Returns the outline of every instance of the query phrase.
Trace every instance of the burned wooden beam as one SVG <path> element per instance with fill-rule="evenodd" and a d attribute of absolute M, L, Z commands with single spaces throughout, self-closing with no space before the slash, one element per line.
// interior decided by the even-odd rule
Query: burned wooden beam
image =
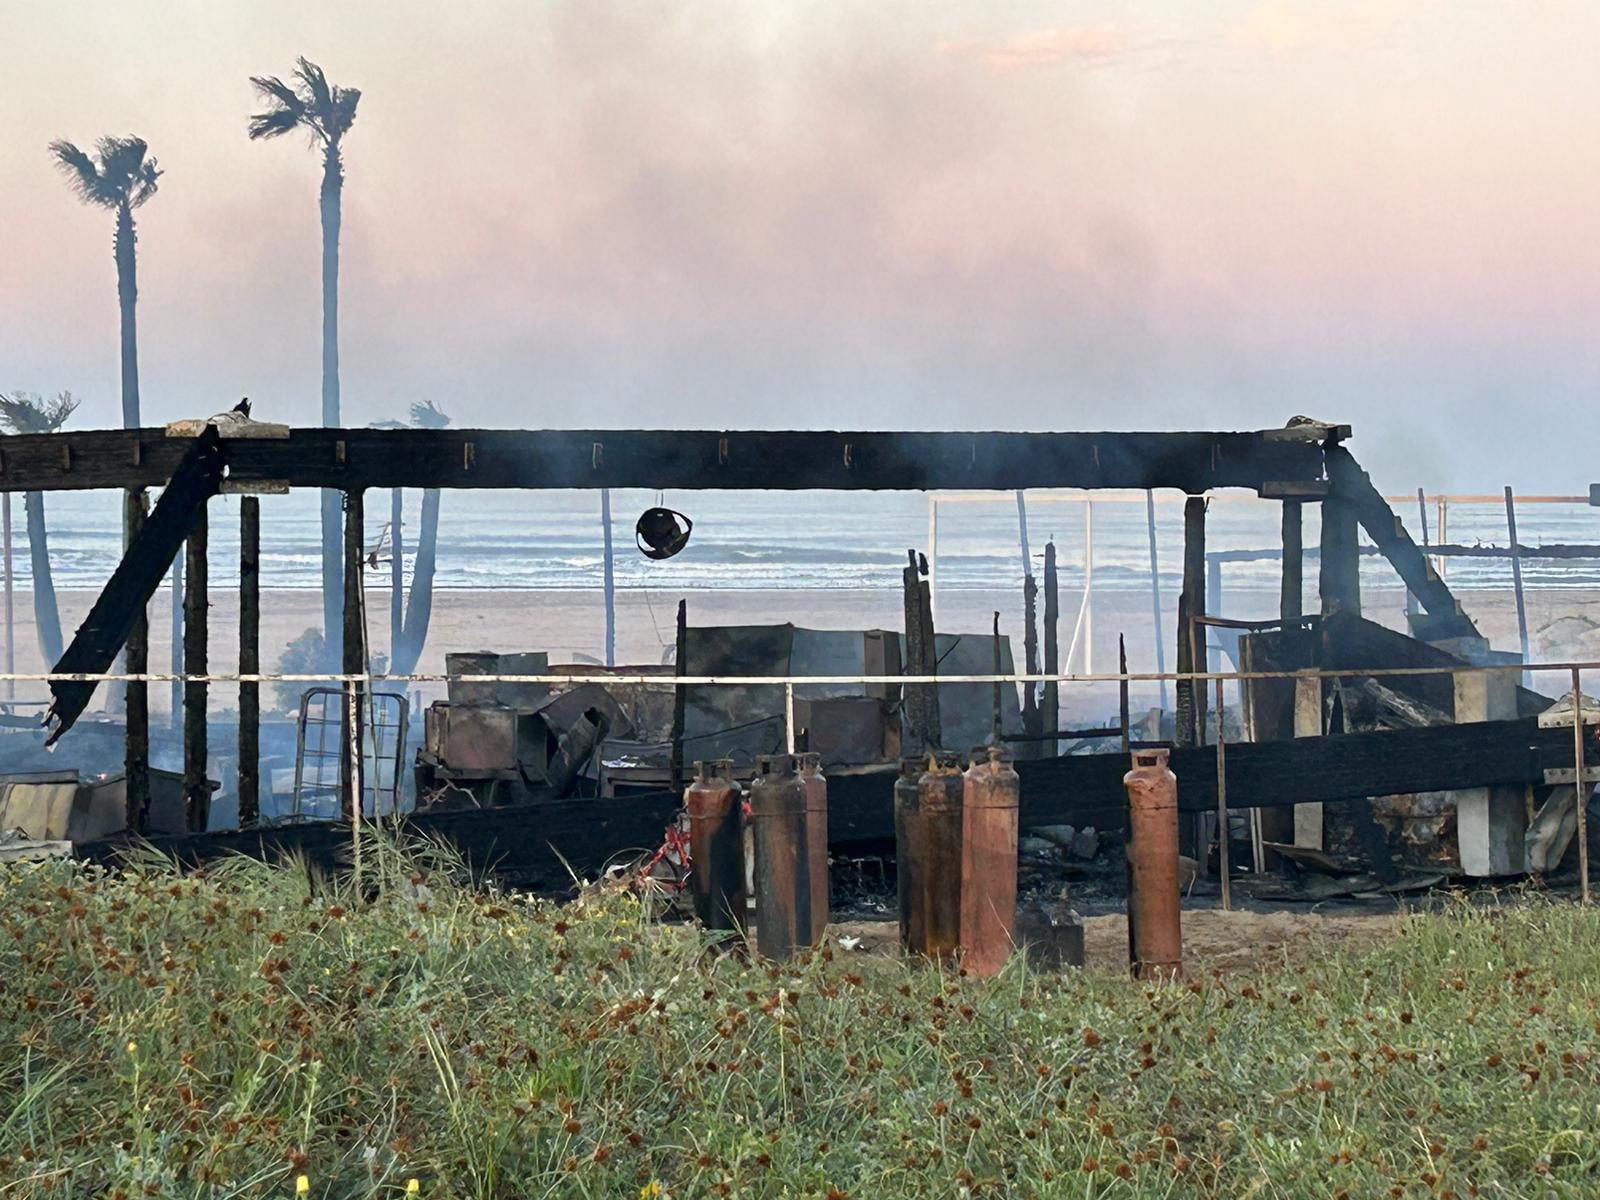
<path fill-rule="evenodd" d="M 1297 619 L 1302 615 L 1303 599 L 1303 544 L 1302 501 L 1285 499 L 1282 503 L 1281 525 L 1282 567 L 1280 605 L 1280 616 L 1285 622 Z"/>
<path fill-rule="evenodd" d="M 1043 674 L 1054 675 L 1060 672 L 1059 649 L 1059 581 L 1056 548 L 1053 540 L 1046 543 L 1044 565 L 1043 644 Z M 1057 730 L 1060 725 L 1059 684 L 1052 680 L 1044 683 L 1039 708 L 1040 731 Z M 1047 755 L 1056 753 L 1058 747 L 1053 742 L 1047 746 Z"/>
<path fill-rule="evenodd" d="M 344 492 L 344 525 L 342 641 L 342 674 L 359 675 L 366 672 L 364 605 L 362 569 L 365 557 L 364 536 L 364 494 L 358 489 Z M 354 819 L 362 812 L 363 800 L 362 723 L 365 719 L 366 705 L 363 685 L 345 683 L 341 706 L 340 780 L 342 809 L 347 819 Z"/>
<path fill-rule="evenodd" d="M 437 488 L 862 489 L 1175 488 L 1194 494 L 1217 488 L 1261 489 L 1286 482 L 1317 483 L 1323 479 L 1322 446 L 1309 435 L 1283 430 L 1252 432 L 927 433 L 907 432 L 670 430 L 562 431 L 301 428 L 283 437 L 229 437 L 223 442 L 231 480 L 243 483 L 278 481 L 297 487 L 408 487 Z M 189 443 L 158 428 L 19 435 L 7 439 L 0 491 L 159 486 L 174 473 Z"/>
<path fill-rule="evenodd" d="M 240 675 L 258 674 L 260 669 L 259 621 L 260 615 L 260 502 L 257 496 L 246 496 L 241 499 L 239 665 Z M 259 815 L 260 765 L 260 686 L 259 682 L 241 681 L 239 687 L 238 775 L 237 780 L 239 823 L 246 827 L 255 824 Z"/>
<path fill-rule="evenodd" d="M 1319 580 L 1320 612 L 1325 616 L 1341 612 L 1359 615 L 1361 610 L 1359 568 L 1358 514 L 1356 508 L 1340 496 L 1331 495 L 1323 502 L 1320 541 Z"/>
<path fill-rule="evenodd" d="M 1445 638 L 1481 635 L 1419 546 L 1413 541 L 1400 519 L 1349 451 L 1339 444 L 1331 444 L 1326 449 L 1327 469 L 1332 489 L 1323 509 L 1325 527 L 1331 507 L 1337 499 L 1341 510 L 1355 517 L 1429 615 L 1431 634 Z M 1324 534 L 1324 578 L 1327 571 L 1327 540 Z M 1352 529 L 1348 541 L 1355 540 Z"/>
<path fill-rule="evenodd" d="M 1184 504 L 1184 531 L 1183 583 L 1180 595 L 1176 655 L 1176 668 L 1179 674 L 1205 670 L 1205 629 L 1196 625 L 1195 618 L 1206 614 L 1206 500 L 1199 496 L 1190 496 Z M 1179 680 L 1176 685 L 1176 737 L 1179 745 L 1194 745 L 1203 740 L 1205 703 L 1204 688 L 1189 680 Z"/>
<path fill-rule="evenodd" d="M 219 490 L 224 464 L 216 429 L 209 426 L 200 436 L 182 442 L 183 457 L 172 465 L 173 472 L 158 501 L 71 642 L 53 668 L 55 673 L 106 673 L 127 640 L 206 501 Z M 54 699 L 45 719 L 51 730 L 46 745 L 55 743 L 74 723 L 92 698 L 96 683 L 52 680 L 50 686 Z"/>
<path fill-rule="evenodd" d="M 1230 809 L 1350 800 L 1376 795 L 1542 781 L 1544 768 L 1571 765 L 1573 750 L 1571 728 L 1539 729 L 1536 719 L 1522 719 L 1259 743 L 1232 743 L 1227 750 L 1227 788 Z M 630 798 L 561 800 L 536 805 L 417 814 L 407 819 L 411 831 L 451 842 L 480 871 L 495 873 L 522 886 L 564 891 L 571 887 L 571 871 L 593 874 L 619 849 L 655 844 L 681 806 L 681 796 L 665 791 Z M 1021 823 L 1024 827 L 1066 822 L 1118 828 L 1126 809 L 1122 780 L 1129 764 L 1126 754 L 1114 753 L 1017 762 L 1022 781 Z M 316 823 L 272 829 L 151 840 L 183 861 L 197 862 L 240 852 L 266 858 L 295 852 L 332 869 L 350 840 L 347 826 Z M 834 774 L 829 775 L 829 836 L 832 844 L 890 841 L 893 837 L 892 794 L 894 769 Z M 1180 810 L 1193 813 L 1215 809 L 1217 776 L 1214 746 L 1175 750 L 1171 764 L 1178 777 Z M 108 860 L 125 842 L 114 840 L 78 848 L 84 857 Z M 1589 742 L 1590 761 L 1600 761 L 1594 742 Z"/>
<path fill-rule="evenodd" d="M 149 750 L 149 685 L 142 681 L 130 681 L 125 686 L 126 733 L 124 750 L 125 816 L 127 829 L 136 833 L 144 831 L 150 796 Z M 132 676 L 148 672 L 149 631 L 148 607 L 147 603 L 138 605 L 126 641 L 125 671 Z M 130 547 L 136 542 L 148 516 L 146 492 L 142 489 L 130 489 L 124 496 L 124 547 Z"/>
<path fill-rule="evenodd" d="M 203 502 L 193 516 L 186 544 L 183 647 L 184 651 L 183 734 L 184 757 L 183 786 L 188 829 L 202 833 L 208 826 L 211 790 L 207 771 L 208 659 L 208 520 Z"/>

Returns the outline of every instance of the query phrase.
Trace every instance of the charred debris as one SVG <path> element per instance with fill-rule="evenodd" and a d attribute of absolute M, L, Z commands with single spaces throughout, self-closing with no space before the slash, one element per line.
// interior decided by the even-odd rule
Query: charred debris
<path fill-rule="evenodd" d="M 207 501 L 216 494 L 333 486 L 345 492 L 344 676 L 365 678 L 360 591 L 364 493 L 371 488 L 1174 489 L 1186 494 L 1179 624 L 1168 645 L 1179 673 L 1204 672 L 1207 630 L 1216 630 L 1245 683 L 1235 710 L 1218 716 L 1208 680 L 1177 680 L 1174 709 L 1064 731 L 1058 689 L 967 683 L 795 684 L 791 717 L 782 685 L 680 685 L 676 676 L 982 675 L 1016 670 L 1011 644 L 995 631 L 936 630 L 924 563 L 913 549 L 903 574 L 904 630 L 696 626 L 681 606 L 674 664 L 615 669 L 635 682 L 561 682 L 602 668 L 553 664 L 540 652 L 450 655 L 447 697 L 416 713 L 401 685 L 356 678 L 313 690 L 294 730 L 262 724 L 257 681 L 243 682 L 236 731 L 207 719 L 205 570 L 190 569 L 182 731 L 151 730 L 145 682 L 51 681 L 50 736 L 96 770 L 16 754 L 0 786 L 0 825 L 103 858 L 137 835 L 192 861 L 230 852 L 297 853 L 334 863 L 353 819 L 400 815 L 415 830 L 454 841 L 476 865 L 521 885 L 558 890 L 628 853 L 656 846 L 681 809 L 691 763 L 730 760 L 732 774 L 748 781 L 762 756 L 798 751 L 819 755 L 828 773 L 826 832 L 836 863 L 882 853 L 895 842 L 894 791 L 902 759 L 1003 741 L 1016 759 L 1024 859 L 1093 858 L 1098 841 L 1120 846 L 1129 814 L 1124 784 L 1132 749 L 1169 749 L 1187 878 L 1215 876 L 1261 898 L 1407 889 L 1446 879 L 1558 873 L 1575 859 L 1591 781 L 1574 774 L 1575 744 L 1593 761 L 1595 710 L 1551 699 L 1519 687 L 1515 673 L 1470 670 L 1500 660 L 1346 447 L 1349 428 L 1297 419 L 1282 429 L 1235 433 L 957 433 L 292 429 L 253 423 L 7 437 L 0 460 L 0 490 L 120 489 L 127 493 L 127 553 L 54 670 L 74 676 L 148 668 L 144 608 L 177 553 L 203 566 Z M 1274 621 L 1232 622 L 1208 603 L 1205 492 L 1238 487 L 1282 503 L 1282 607 Z M 1415 602 L 1408 634 L 1361 617 L 1358 528 L 1392 565 Z M 1026 615 L 1025 670 L 1058 672 L 1056 577 L 1049 547 L 1042 591 L 1030 572 L 1015 603 Z M 243 506 L 240 663 L 259 665 L 259 513 Z M 1322 505 L 1317 612 L 1301 612 L 1304 505 Z M 80 720 L 100 686 L 124 689 L 122 718 Z M 207 763 L 226 764 L 228 779 L 207 778 Z M 152 770 L 152 747 L 174 769 Z"/>

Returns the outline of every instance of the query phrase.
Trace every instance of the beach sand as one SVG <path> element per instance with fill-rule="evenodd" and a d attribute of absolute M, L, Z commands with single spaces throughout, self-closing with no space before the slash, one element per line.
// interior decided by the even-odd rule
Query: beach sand
<path fill-rule="evenodd" d="M 604 658 L 604 610 L 600 589 L 548 590 L 461 589 L 436 591 L 428 641 L 418 672 L 443 672 L 446 652 L 547 650 L 553 663 Z M 689 622 L 700 626 L 788 622 L 815 629 L 901 628 L 903 603 L 896 583 L 878 590 L 708 590 L 686 594 Z M 1552 589 L 1527 593 L 1528 618 L 1536 659 L 1600 658 L 1600 591 Z M 1130 671 L 1156 669 L 1150 596 L 1140 592 L 1096 592 L 1092 612 L 1092 667 L 1101 674 L 1117 670 L 1117 634 L 1127 634 Z M 678 592 L 631 590 L 616 594 L 617 663 L 660 664 L 671 650 Z M 996 610 L 1021 662 L 1021 590 L 945 590 L 937 596 L 936 615 L 940 631 L 987 636 Z M 320 598 L 310 590 L 263 590 L 260 653 L 264 669 L 274 670 L 287 643 L 320 622 Z M 1461 602 L 1496 648 L 1516 650 L 1519 641 L 1513 594 L 1508 590 L 1463 592 Z M 213 592 L 210 610 L 209 652 L 211 672 L 227 674 L 238 667 L 238 596 L 231 590 Z M 1080 685 L 1068 689 L 1065 705 L 1068 723 L 1090 723 L 1115 710 L 1115 685 Z M 47 669 L 37 649 L 30 594 L 19 590 L 15 602 L 16 671 L 39 672 Z M 1231 617 L 1260 619 L 1277 615 L 1276 592 L 1237 589 L 1224 593 L 1220 612 Z M 151 668 L 165 671 L 170 661 L 170 593 L 163 589 L 152 602 Z M 375 655 L 388 652 L 390 619 L 389 589 L 372 586 L 367 594 L 369 641 Z M 1404 591 L 1368 589 L 1363 597 L 1364 615 L 1398 629 L 1404 629 Z M 60 592 L 61 621 L 68 641 L 96 597 L 86 590 Z M 1060 640 L 1063 663 L 1079 616 L 1081 593 L 1069 592 L 1061 596 Z M 1166 668 L 1173 669 L 1177 594 L 1164 595 L 1162 623 Z M 1154 685 L 1135 688 L 1135 706 L 1155 702 Z M 152 687 L 152 710 L 167 711 L 166 687 Z M 18 697 L 44 697 L 44 685 L 21 683 Z M 1551 675 L 1543 690 L 1556 691 L 1568 685 Z M 1307 608 L 1314 604 L 1314 572 L 1309 572 Z M 442 686 L 423 688 L 425 698 L 442 692 Z M 217 703 L 232 706 L 224 687 Z M 1072 665 L 1083 672 L 1081 652 Z"/>

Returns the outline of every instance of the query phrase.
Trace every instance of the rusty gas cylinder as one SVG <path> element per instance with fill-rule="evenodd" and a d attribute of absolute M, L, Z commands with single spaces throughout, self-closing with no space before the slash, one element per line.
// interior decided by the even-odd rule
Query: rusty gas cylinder
<path fill-rule="evenodd" d="M 821 945 L 829 917 L 830 882 L 829 865 L 827 786 L 820 753 L 807 752 L 797 755 L 797 768 L 805 801 L 805 823 L 809 888 L 810 924 L 808 944 L 814 946 Z"/>
<path fill-rule="evenodd" d="M 999 971 L 1014 949 L 1018 858 L 1020 780 L 1015 770 L 1003 758 L 999 746 L 976 748 L 963 782 L 960 917 L 960 940 L 963 967 L 972 975 L 989 976 Z"/>
<path fill-rule="evenodd" d="M 1176 777 L 1168 768 L 1169 755 L 1166 749 L 1134 751 L 1132 768 L 1124 777 L 1129 809 L 1129 837 L 1128 841 L 1130 957 L 1135 975 L 1140 979 L 1179 978 L 1182 974 L 1179 868 L 1179 824 Z"/>
<path fill-rule="evenodd" d="M 754 834 L 757 947 L 760 954 L 772 960 L 784 960 L 809 943 L 811 928 L 809 866 L 806 840 L 805 795 L 792 755 L 758 756 L 755 776 L 750 788 L 750 823 Z"/>
<path fill-rule="evenodd" d="M 696 777 L 684 794 L 689 823 L 691 864 L 690 883 L 696 915 L 707 929 L 722 931 L 740 929 L 746 921 L 746 893 L 742 827 L 742 791 L 732 777 L 732 763 L 725 759 L 695 763 Z"/>
<path fill-rule="evenodd" d="M 960 945 L 963 797 L 964 783 L 959 756 L 942 752 L 929 757 L 917 783 L 915 805 L 908 815 L 903 845 L 898 850 L 910 875 L 905 907 L 910 916 L 910 932 L 905 941 L 910 952 L 936 959 L 953 959 Z"/>

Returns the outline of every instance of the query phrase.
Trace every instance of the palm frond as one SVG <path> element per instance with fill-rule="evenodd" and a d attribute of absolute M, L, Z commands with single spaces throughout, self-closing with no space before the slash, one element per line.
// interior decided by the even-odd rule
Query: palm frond
<path fill-rule="evenodd" d="M 138 172 L 133 180 L 130 195 L 130 203 L 132 207 L 138 207 L 147 201 L 158 190 L 158 179 L 163 174 L 154 158 L 149 158 L 142 163 Z"/>
<path fill-rule="evenodd" d="M 249 118 L 248 135 L 252 140 L 276 137 L 291 131 L 307 120 L 306 104 L 294 90 L 277 77 L 251 77 L 250 82 L 270 105 L 265 111 L 253 115 Z"/>
<path fill-rule="evenodd" d="M 320 117 L 328 113 L 333 107 L 333 96 L 324 71 L 321 67 L 311 62 L 303 55 L 297 58 L 296 76 L 304 83 L 308 100 L 308 106 L 316 110 Z"/>
<path fill-rule="evenodd" d="M 442 429 L 450 424 L 450 417 L 431 400 L 415 403 L 410 406 L 410 419 L 413 426 L 425 429 Z"/>
<path fill-rule="evenodd" d="M 77 408 L 79 402 L 68 392 L 60 392 L 54 400 L 46 401 L 36 394 L 21 392 L 0 395 L 0 424 L 16 434 L 52 433 L 59 429 Z"/>
<path fill-rule="evenodd" d="M 88 154 L 71 142 L 59 139 L 49 143 L 49 150 L 73 191 L 86 202 L 109 207 L 116 206 L 121 197 L 110 187 L 100 168 Z"/>

